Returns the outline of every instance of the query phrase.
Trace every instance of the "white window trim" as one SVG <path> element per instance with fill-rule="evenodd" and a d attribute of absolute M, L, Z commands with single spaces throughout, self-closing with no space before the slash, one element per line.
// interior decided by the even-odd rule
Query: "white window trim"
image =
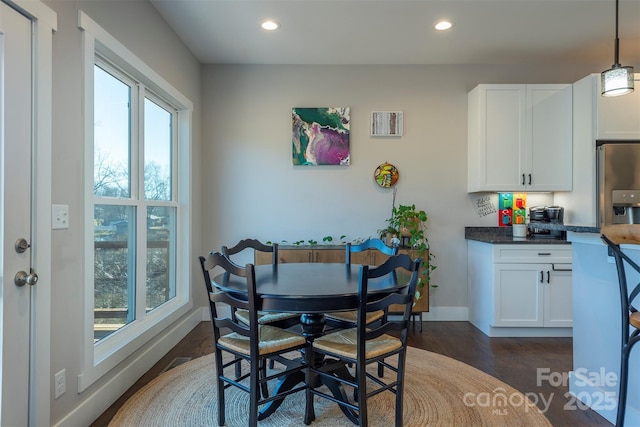
<path fill-rule="evenodd" d="M 177 228 L 178 243 L 176 281 L 187 285 L 177 287 L 175 298 L 159 307 L 141 320 L 126 326 L 94 346 L 94 321 L 93 256 L 86 256 L 84 271 L 85 284 L 84 313 L 84 370 L 78 377 L 78 392 L 82 392 L 187 312 L 193 308 L 189 283 L 189 269 L 191 254 L 189 245 L 190 227 L 190 174 L 184 174 L 179 180 L 180 186 L 177 190 L 179 209 Z M 93 164 L 94 160 L 93 145 L 93 78 L 96 50 L 103 56 L 146 85 L 154 94 L 161 94 L 178 109 L 178 170 L 189 171 L 191 160 L 191 121 L 193 105 L 190 101 L 82 11 L 79 11 L 78 26 L 83 32 L 84 126 L 85 150 L 84 158 L 85 164 L 85 231 L 84 243 L 86 255 L 94 253 L 93 225 Z"/>

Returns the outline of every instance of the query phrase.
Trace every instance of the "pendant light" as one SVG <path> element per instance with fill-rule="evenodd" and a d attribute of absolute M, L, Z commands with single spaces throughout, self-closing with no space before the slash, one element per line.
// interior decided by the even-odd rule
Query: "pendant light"
<path fill-rule="evenodd" d="M 614 62 L 612 68 L 601 73 L 601 96 L 617 96 L 627 94 L 633 92 L 634 88 L 634 70 L 632 66 L 621 66 L 619 62 L 619 49 L 618 26 L 618 0 L 616 0 L 615 42 L 614 53 Z"/>

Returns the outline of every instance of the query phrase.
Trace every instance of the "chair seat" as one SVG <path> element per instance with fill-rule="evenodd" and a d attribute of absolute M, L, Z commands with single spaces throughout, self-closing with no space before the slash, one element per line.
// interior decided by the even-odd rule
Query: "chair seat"
<path fill-rule="evenodd" d="M 279 328 L 266 325 L 259 325 L 259 354 L 261 355 L 284 350 L 288 348 L 304 345 L 306 341 L 304 337 L 295 333 Z M 219 344 L 227 348 L 246 355 L 250 355 L 250 342 L 249 337 L 233 332 L 219 338 Z"/>
<path fill-rule="evenodd" d="M 277 322 L 283 320 L 299 317 L 299 314 L 282 312 L 270 312 L 258 311 L 258 323 L 262 325 Z M 241 309 L 237 309 L 235 313 L 236 318 L 243 323 L 249 325 L 249 314 L 248 310 Z"/>
<path fill-rule="evenodd" d="M 330 352 L 343 357 L 355 359 L 357 356 L 357 328 L 352 328 L 331 333 L 316 339 L 313 343 L 313 347 L 325 351 Z M 376 338 L 366 341 L 365 354 L 365 359 L 370 359 L 393 351 L 398 349 L 403 345 L 399 338 L 384 334 Z"/>
<path fill-rule="evenodd" d="M 325 315 L 327 319 L 332 319 L 340 321 L 347 322 L 354 324 L 358 323 L 357 322 L 357 317 L 358 313 L 356 309 L 355 311 L 340 312 L 336 312 L 328 313 Z M 383 318 L 384 314 L 384 311 L 378 310 L 366 314 L 366 323 L 369 324 Z"/>
<path fill-rule="evenodd" d="M 640 312 L 633 312 L 629 317 L 629 323 L 634 327 L 638 329 L 640 329 Z"/>

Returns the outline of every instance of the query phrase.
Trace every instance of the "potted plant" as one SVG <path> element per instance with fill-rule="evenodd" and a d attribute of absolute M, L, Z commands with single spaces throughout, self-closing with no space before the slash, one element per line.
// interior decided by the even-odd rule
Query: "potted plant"
<path fill-rule="evenodd" d="M 429 247 L 429 242 L 426 233 L 426 224 L 428 217 L 424 210 L 417 210 L 415 205 L 401 205 L 392 207 L 392 216 L 386 220 L 387 224 L 386 228 L 380 230 L 380 238 L 388 240 L 394 236 L 400 239 L 400 243 L 401 247 L 408 250 L 412 258 L 421 258 L 423 265 L 422 275 L 416 293 L 416 305 L 421 298 L 421 294 L 424 290 L 425 286 L 428 285 L 435 288 L 437 285 L 430 283 L 430 273 L 437 268 L 432 262 L 434 256 Z"/>

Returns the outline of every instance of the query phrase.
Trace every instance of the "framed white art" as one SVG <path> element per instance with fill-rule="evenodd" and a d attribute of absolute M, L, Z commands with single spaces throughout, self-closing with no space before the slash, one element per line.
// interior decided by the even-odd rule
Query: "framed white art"
<path fill-rule="evenodd" d="M 375 111 L 371 113 L 371 136 L 403 136 L 403 111 Z"/>

